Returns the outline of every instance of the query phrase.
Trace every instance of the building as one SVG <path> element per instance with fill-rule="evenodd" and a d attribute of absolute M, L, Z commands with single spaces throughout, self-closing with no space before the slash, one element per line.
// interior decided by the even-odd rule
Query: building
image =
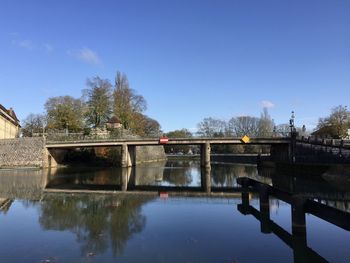
<path fill-rule="evenodd" d="M 0 139 L 7 139 L 14 138 L 18 137 L 19 133 L 20 127 L 19 121 L 13 109 L 12 108 L 8 109 L 7 109 L 2 105 L 0 103 Z"/>
<path fill-rule="evenodd" d="M 113 117 L 106 122 L 106 128 L 109 129 L 117 129 L 122 128 L 122 124 L 121 124 L 119 119 L 118 118 L 114 116 L 115 117 Z"/>

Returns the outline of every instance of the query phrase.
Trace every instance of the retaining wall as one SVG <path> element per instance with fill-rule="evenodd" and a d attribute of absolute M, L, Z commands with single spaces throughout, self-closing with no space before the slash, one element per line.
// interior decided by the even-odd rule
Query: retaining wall
<path fill-rule="evenodd" d="M 43 161 L 43 154 L 44 142 L 43 138 L 35 138 L 25 137 L 27 138 L 8 139 L 4 139 L 0 140 L 0 168 L 13 167 L 42 167 Z"/>

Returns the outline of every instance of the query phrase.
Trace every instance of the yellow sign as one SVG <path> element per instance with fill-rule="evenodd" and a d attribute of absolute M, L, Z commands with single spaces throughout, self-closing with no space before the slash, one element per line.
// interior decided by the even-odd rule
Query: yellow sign
<path fill-rule="evenodd" d="M 250 139 L 247 135 L 244 135 L 241 139 L 241 141 L 245 143 L 249 143 Z"/>

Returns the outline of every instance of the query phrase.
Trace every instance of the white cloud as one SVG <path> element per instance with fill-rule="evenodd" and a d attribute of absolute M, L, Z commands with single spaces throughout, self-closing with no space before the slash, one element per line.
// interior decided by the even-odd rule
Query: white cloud
<path fill-rule="evenodd" d="M 54 49 L 52 45 L 48 43 L 38 44 L 28 39 L 21 39 L 19 34 L 15 32 L 9 34 L 13 38 L 12 41 L 11 41 L 14 46 L 28 50 L 38 51 L 52 52 Z"/>
<path fill-rule="evenodd" d="M 103 64 L 102 63 L 102 62 L 99 56 L 98 56 L 96 52 L 88 48 L 85 47 L 77 51 L 68 51 L 67 53 L 70 55 L 72 55 L 80 60 L 90 64 L 99 65 Z"/>
<path fill-rule="evenodd" d="M 32 41 L 28 40 L 23 40 L 19 41 L 15 41 L 15 45 L 16 44 L 20 47 L 25 49 L 32 50 L 34 47 Z"/>
<path fill-rule="evenodd" d="M 44 43 L 43 45 L 43 49 L 47 52 L 51 52 L 55 49 L 54 48 L 51 44 L 47 43 Z"/>
<path fill-rule="evenodd" d="M 263 100 L 261 103 L 261 106 L 264 108 L 272 108 L 276 106 L 272 103 L 272 102 L 267 100 Z"/>

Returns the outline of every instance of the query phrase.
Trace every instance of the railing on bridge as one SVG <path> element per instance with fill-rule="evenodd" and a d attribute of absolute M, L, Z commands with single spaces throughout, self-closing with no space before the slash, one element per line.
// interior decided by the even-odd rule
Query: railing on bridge
<path fill-rule="evenodd" d="M 347 148 L 348 146 L 350 149 L 350 140 L 346 139 L 328 139 L 320 138 L 313 136 L 306 137 L 302 136 L 301 137 L 297 137 L 297 142 L 304 143 L 308 143 L 316 145 L 326 146 L 337 147 L 343 147 Z"/>
<path fill-rule="evenodd" d="M 45 137 L 48 142 L 52 141 L 57 142 L 85 141 L 97 141 L 116 140 L 120 139 L 121 140 L 154 139 L 158 139 L 163 136 L 160 134 L 149 135 L 143 138 L 139 136 L 133 134 L 128 130 L 117 130 L 113 132 L 101 129 L 103 130 L 92 131 L 88 132 L 69 132 L 65 130 L 53 130 L 48 132 L 42 133 L 33 133 L 31 137 Z M 212 136 L 210 137 L 196 134 L 192 136 L 185 138 L 174 138 L 177 139 L 238 139 L 242 137 L 237 135 L 227 136 Z M 250 136 L 253 138 L 271 139 L 272 138 L 289 138 L 291 134 L 287 133 L 284 134 L 280 133 L 273 133 L 263 136 Z"/>

